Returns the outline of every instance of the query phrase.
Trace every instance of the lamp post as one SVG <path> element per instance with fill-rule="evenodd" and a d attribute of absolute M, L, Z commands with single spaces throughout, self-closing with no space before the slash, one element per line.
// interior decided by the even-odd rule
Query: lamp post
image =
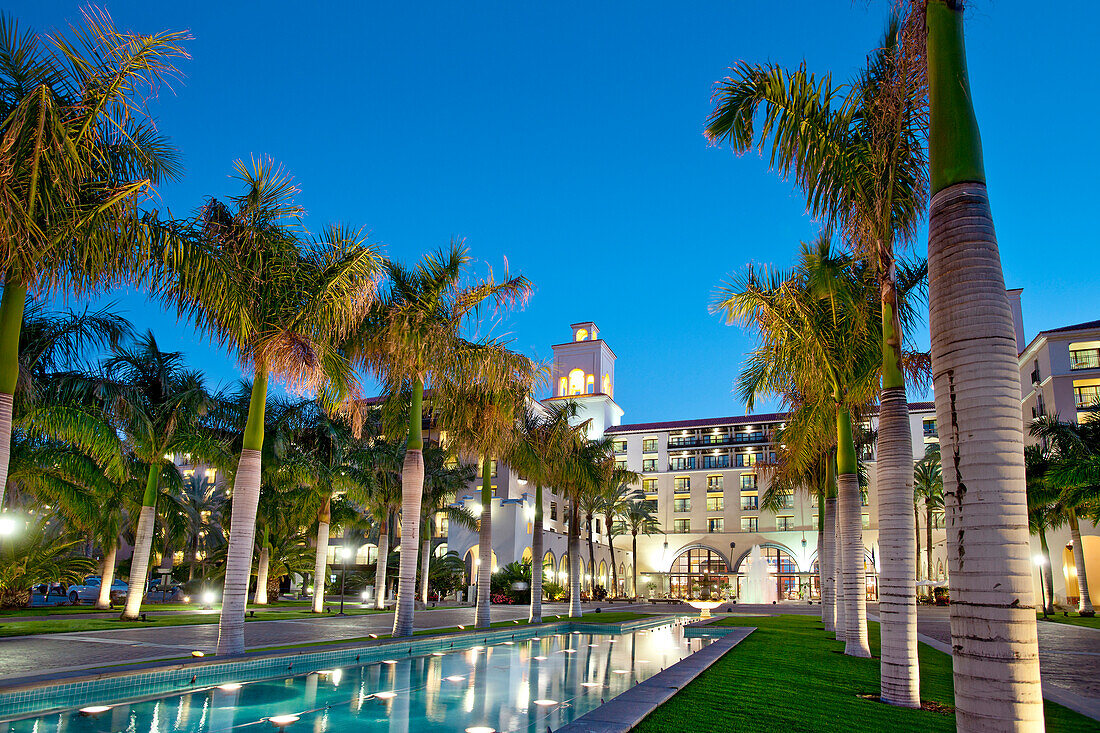
<path fill-rule="evenodd" d="M 344 611 L 344 599 L 346 584 L 346 569 L 347 561 L 351 548 L 346 545 L 342 545 L 340 551 L 342 563 L 341 582 L 341 589 L 340 608 L 338 616 L 344 616 L 348 615 Z"/>
<path fill-rule="evenodd" d="M 1046 563 L 1045 558 L 1041 555 L 1035 555 L 1034 562 L 1038 567 L 1040 578 L 1040 584 L 1043 614 L 1044 618 L 1048 618 L 1047 609 L 1047 605 L 1045 593 L 1044 567 Z"/>

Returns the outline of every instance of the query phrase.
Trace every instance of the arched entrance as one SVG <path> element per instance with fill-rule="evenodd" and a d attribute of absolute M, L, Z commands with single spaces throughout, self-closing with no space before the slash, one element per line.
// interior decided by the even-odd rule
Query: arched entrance
<path fill-rule="evenodd" d="M 775 577 L 776 587 L 776 596 L 779 600 L 794 599 L 799 598 L 800 586 L 799 568 L 791 552 L 780 545 L 768 543 L 759 545 L 760 551 Z M 747 557 L 756 548 L 751 548 L 738 559 L 736 571 L 739 597 L 743 586 Z"/>
<path fill-rule="evenodd" d="M 551 551 L 547 551 L 543 558 L 542 564 L 543 580 L 553 582 L 557 580 L 555 574 L 556 566 L 555 557 Z"/>
<path fill-rule="evenodd" d="M 865 550 L 864 565 L 865 572 L 867 600 L 872 601 L 877 600 L 878 577 L 872 554 Z M 813 593 L 812 598 L 820 598 L 818 584 L 819 563 L 816 557 L 810 568 Z"/>
<path fill-rule="evenodd" d="M 716 550 L 703 546 L 686 547 L 673 561 L 669 571 L 670 595 L 679 598 L 697 598 L 705 594 L 722 596 L 729 587 L 729 567 L 725 558 Z"/>
<path fill-rule="evenodd" d="M 479 564 L 478 560 L 479 550 L 479 546 L 475 545 L 469 549 L 464 557 L 465 573 L 465 581 L 468 586 L 476 583 Z M 497 556 L 494 551 L 491 556 L 492 563 L 490 572 L 496 572 L 497 568 Z"/>

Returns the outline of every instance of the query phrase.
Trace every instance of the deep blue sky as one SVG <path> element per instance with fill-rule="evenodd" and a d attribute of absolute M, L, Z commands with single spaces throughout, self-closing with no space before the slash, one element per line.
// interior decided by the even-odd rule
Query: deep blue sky
<path fill-rule="evenodd" d="M 369 228 L 391 255 L 408 261 L 463 235 L 483 267 L 509 265 L 532 279 L 538 288 L 527 309 L 494 328 L 531 356 L 550 359 L 550 345 L 568 339 L 570 322 L 594 320 L 618 356 L 616 397 L 630 422 L 743 413 L 730 386 L 751 340 L 706 312 L 711 294 L 724 275 L 750 262 L 788 264 L 799 241 L 814 234 L 800 197 L 754 154 L 739 159 L 707 145 L 701 133 L 713 84 L 737 59 L 793 65 L 805 58 L 812 69 L 848 79 L 880 37 L 888 2 L 715 2 L 705 5 L 642 2 L 458 3 L 147 2 L 103 2 L 119 25 L 144 32 L 188 28 L 194 36 L 182 82 L 162 92 L 152 109 L 185 158 L 186 178 L 162 189 L 163 203 L 186 215 L 208 195 L 232 195 L 231 162 L 256 154 L 275 156 L 299 182 L 311 228 L 333 220 Z M 1027 338 L 1038 330 L 1099 318 L 1096 220 L 1097 116 L 1094 45 L 1100 14 L 1093 3 L 1077 3 L 1073 12 L 1046 13 L 1021 0 L 982 0 L 970 14 L 967 30 L 971 77 L 1007 283 L 1023 289 Z M 153 327 L 164 347 L 182 350 L 218 384 L 240 376 L 233 360 L 135 293 L 113 295 L 140 328 Z M 42 31 L 79 18 L 77 3 L 52 0 L 14 0 L 7 12 Z"/>

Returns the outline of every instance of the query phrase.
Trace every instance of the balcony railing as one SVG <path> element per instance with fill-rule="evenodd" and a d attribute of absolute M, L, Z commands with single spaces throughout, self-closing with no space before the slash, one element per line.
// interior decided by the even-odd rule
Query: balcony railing
<path fill-rule="evenodd" d="M 731 435 L 711 436 L 669 436 L 668 443 L 668 448 L 714 447 L 731 445 L 770 442 L 772 435 L 770 431 L 762 432 L 758 431 L 751 433 L 740 433 Z"/>
<path fill-rule="evenodd" d="M 1070 370 L 1096 369 L 1100 367 L 1100 349 L 1085 349 L 1083 350 L 1074 350 L 1069 352 L 1070 358 Z"/>

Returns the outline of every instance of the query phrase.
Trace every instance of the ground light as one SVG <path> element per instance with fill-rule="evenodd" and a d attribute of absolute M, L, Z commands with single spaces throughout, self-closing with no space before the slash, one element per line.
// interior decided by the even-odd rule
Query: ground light
<path fill-rule="evenodd" d="M 294 723 L 300 719 L 299 715 L 290 714 L 286 715 L 273 716 L 267 719 L 273 726 L 281 730 Z"/>
<path fill-rule="evenodd" d="M 397 693 L 392 691 L 384 691 L 382 692 L 374 693 L 374 697 L 385 700 L 390 699 L 396 697 Z"/>
<path fill-rule="evenodd" d="M 551 706 L 559 704 L 558 701 L 550 699 L 538 699 L 533 701 L 535 705 L 544 707 Z"/>
<path fill-rule="evenodd" d="M 241 689 L 242 684 L 238 683 L 227 683 L 218 686 L 218 689 L 225 691 L 235 691 Z"/>
<path fill-rule="evenodd" d="M 0 515 L 0 536 L 10 536 L 16 533 L 19 526 L 18 520 L 10 514 Z"/>
<path fill-rule="evenodd" d="M 111 706 L 103 705 L 97 705 L 95 706 L 88 706 L 79 710 L 80 714 L 89 717 L 95 717 L 111 709 Z"/>
<path fill-rule="evenodd" d="M 465 728 L 465 733 L 496 733 L 496 730 L 494 728 L 487 726 L 474 726 Z"/>

